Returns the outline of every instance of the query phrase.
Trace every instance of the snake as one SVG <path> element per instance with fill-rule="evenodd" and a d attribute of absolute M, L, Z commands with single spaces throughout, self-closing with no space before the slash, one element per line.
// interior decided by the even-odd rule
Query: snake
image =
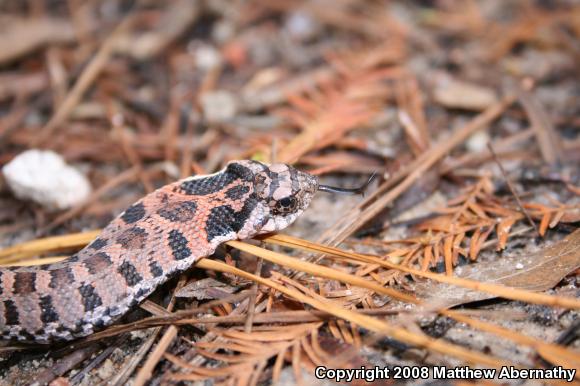
<path fill-rule="evenodd" d="M 98 236 L 84 248 L 66 260 L 56 263 L 33 266 L 0 268 L 0 340 L 46 344 L 57 341 L 68 341 L 87 336 L 114 323 L 172 277 L 192 267 L 199 259 L 211 256 L 219 245 L 227 241 L 248 239 L 258 235 L 282 230 L 294 222 L 309 205 L 317 191 L 345 193 L 360 193 L 367 186 L 353 189 L 336 188 L 320 184 L 317 177 L 282 163 L 267 164 L 252 160 L 231 161 L 221 170 L 213 174 L 192 176 L 166 185 L 145 196 L 128 208 L 106 226 Z"/>

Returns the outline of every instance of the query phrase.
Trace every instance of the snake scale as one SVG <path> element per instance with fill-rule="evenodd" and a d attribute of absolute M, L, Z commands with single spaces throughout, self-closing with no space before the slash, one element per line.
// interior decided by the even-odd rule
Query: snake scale
<path fill-rule="evenodd" d="M 174 275 L 191 267 L 198 259 L 211 255 L 221 243 L 235 239 L 246 239 L 261 234 L 283 229 L 289 225 L 306 209 L 317 190 L 333 192 L 358 192 L 362 189 L 341 189 L 320 185 L 316 177 L 284 164 L 267 165 L 256 161 L 231 161 L 223 170 L 210 175 L 190 177 L 162 187 L 146 196 L 131 206 L 105 227 L 100 235 L 82 250 L 63 262 L 29 267 L 12 267 L 0 269 L 0 339 L 42 343 L 74 339 L 88 335 L 113 323 Z"/>

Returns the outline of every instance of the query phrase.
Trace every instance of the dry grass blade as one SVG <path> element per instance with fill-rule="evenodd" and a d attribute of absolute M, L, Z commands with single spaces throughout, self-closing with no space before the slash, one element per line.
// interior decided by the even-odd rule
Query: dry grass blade
<path fill-rule="evenodd" d="M 392 326 L 385 322 L 356 312 L 341 308 L 330 303 L 321 301 L 307 296 L 297 291 L 289 289 L 271 280 L 256 276 L 223 263 L 203 258 L 196 265 L 201 268 L 230 273 L 239 276 L 255 281 L 272 288 L 298 301 L 308 304 L 316 309 L 324 311 L 358 325 L 363 326 L 367 329 L 386 336 L 419 346 L 447 355 L 451 355 L 471 363 L 477 363 L 495 367 L 506 365 L 508 362 L 469 350 L 460 347 L 455 345 L 421 335 L 414 334 L 402 328 Z"/>
<path fill-rule="evenodd" d="M 364 288 L 367 288 L 379 293 L 407 302 L 415 302 L 416 300 L 413 296 L 405 294 L 390 288 L 386 288 L 377 284 L 359 277 L 351 275 L 326 267 L 291 258 L 285 255 L 277 253 L 245 243 L 238 241 L 231 241 L 226 243 L 233 247 L 260 257 L 268 261 L 297 270 L 297 271 L 304 272 L 317 276 L 337 280 Z"/>
<path fill-rule="evenodd" d="M 532 347 L 540 353 L 557 353 L 562 360 L 570 359 L 575 357 L 574 353 L 561 347 L 519 334 L 513 331 L 498 326 L 475 320 L 454 311 L 448 310 L 437 310 L 442 314 L 467 324 L 477 329 L 495 334 L 525 345 Z M 357 255 L 361 259 L 365 259 L 369 255 L 361 255 L 353 254 L 336 249 L 317 245 L 303 240 L 283 235 L 275 235 L 265 239 L 266 242 L 272 241 L 276 244 L 299 248 L 310 251 L 316 252 L 320 252 L 331 255 L 335 255 L 347 258 Z M 462 285 L 475 290 L 482 290 L 482 288 L 494 290 L 504 294 L 515 290 L 507 287 L 487 284 L 464 279 L 462 279 L 405 268 L 407 272 L 443 281 L 452 282 L 452 284 Z M 572 308 L 578 308 L 580 302 L 570 299 L 544 295 L 539 298 L 548 301 L 549 305 L 558 305 L 565 304 L 569 306 L 577 306 Z M 522 300 L 532 298 L 536 300 L 536 295 L 543 295 L 525 291 L 516 290 L 522 298 L 517 300 Z M 371 258 L 370 263 L 381 264 L 381 260 L 377 258 Z M 344 277 L 338 279 L 338 275 L 332 279 L 340 280 L 350 280 Z M 415 300 L 411 302 L 420 306 L 421 301 Z M 385 263 L 390 267 L 398 265 L 390 263 Z M 567 300 L 571 300 L 571 304 L 567 304 Z M 262 255 L 264 259 L 268 258 Z"/>
<path fill-rule="evenodd" d="M 554 363 L 566 364 L 574 357 L 573 353 L 560 347 L 518 334 L 504 328 L 472 319 L 455 311 L 447 310 L 439 310 L 440 313 L 467 324 L 477 329 L 495 334 L 525 345 L 532 347 L 547 358 L 558 358 Z M 244 318 L 220 317 L 208 319 L 186 319 L 178 320 L 174 317 L 166 317 L 171 319 L 164 321 L 159 318 L 150 318 L 143 321 L 142 325 L 134 324 L 123 326 L 115 326 L 94 335 L 89 340 L 101 339 L 102 337 L 116 335 L 122 332 L 130 331 L 136 328 L 144 328 L 158 325 L 171 324 L 181 324 L 221 322 L 241 322 Z M 286 236 L 276 235 L 265 240 L 289 246 L 302 248 L 308 250 L 319 251 L 330 254 L 349 256 L 349 253 L 331 248 L 319 246 L 312 247 L 306 241 Z M 383 294 L 387 289 L 365 280 L 361 282 L 355 277 L 334 270 L 326 270 L 323 276 L 353 284 L 353 280 L 357 284 Z M 296 265 L 291 258 L 282 255 L 272 257 L 273 252 L 259 248 L 246 250 L 249 252 L 258 254 L 266 259 L 271 258 L 279 264 L 290 266 Z M 431 273 L 443 281 L 456 278 Z M 279 238 L 288 238 L 292 242 L 275 240 Z M 406 299 L 412 303 L 420 304 L 419 300 Z M 256 322 L 262 320 L 262 315 L 258 314 Z M 310 272 L 315 275 L 319 271 L 315 269 Z M 326 301 L 322 298 L 311 298 L 319 301 Z M 361 255 L 359 256 L 371 258 L 371 256 Z M 313 267 L 307 267 L 307 272 Z M 298 262 L 299 266 L 305 262 Z M 477 287 L 468 287 L 474 289 Z M 429 273 L 421 272 L 428 275 Z"/>
<path fill-rule="evenodd" d="M 501 362 L 478 353 L 471 352 L 422 335 L 416 335 L 406 330 L 392 326 L 388 324 L 357 312 L 347 310 L 325 300 L 313 298 L 298 291 L 290 289 L 277 283 L 243 271 L 225 264 L 202 258 L 198 263 L 198 267 L 231 273 L 257 282 L 266 285 L 299 301 L 309 304 L 315 308 L 341 318 L 379 333 L 389 335 L 400 340 L 459 357 L 466 360 L 494 366 L 498 366 Z M 273 252 L 239 242 L 230 242 L 236 247 L 251 253 L 255 253 L 267 260 L 273 261 L 283 265 L 293 266 L 297 263 L 299 268 L 316 275 L 323 272 L 323 276 L 368 288 L 380 293 L 398 296 L 402 295 L 393 290 L 382 287 L 366 280 L 331 269 L 310 264 L 305 267 L 303 262 L 298 261 L 294 262 L 289 257 L 282 255 L 278 256 Z M 333 248 L 318 246 L 313 247 L 306 241 L 286 236 L 276 235 L 265 240 L 282 244 L 357 259 L 369 259 L 378 265 L 384 262 L 370 256 L 351 254 Z M 515 339 L 500 328 L 495 326 L 489 327 L 482 323 L 449 311 L 443 313 L 469 324 L 476 328 L 494 332 Z M 556 355 L 550 353 L 557 353 L 563 358 L 569 357 L 570 353 L 558 347 L 533 340 L 520 338 L 521 343 L 530 344 L 549 355 Z M 86 244 L 91 238 L 84 234 L 68 236 L 62 236 L 58 238 L 51 238 L 49 245 L 59 245 Z M 406 268 L 415 274 L 427 276 L 432 275 L 443 280 L 457 281 L 457 278 L 417 271 Z M 42 252 L 36 243 L 35 253 Z M 418 303 L 410 296 L 407 301 Z"/>
<path fill-rule="evenodd" d="M 304 250 L 332 255 L 344 258 L 358 260 L 397 270 L 418 276 L 479 291 L 487 292 L 507 299 L 518 300 L 531 303 L 562 307 L 570 309 L 580 309 L 580 300 L 569 298 L 536 293 L 503 286 L 473 281 L 471 280 L 438 274 L 419 270 L 393 263 L 375 256 L 346 252 L 339 249 L 325 246 L 289 236 L 285 235 L 275 235 L 263 240 L 281 245 L 299 248 Z M 574 232 L 575 237 L 580 237 L 580 230 Z"/>
<path fill-rule="evenodd" d="M 133 323 L 115 325 L 103 331 L 95 333 L 86 339 L 86 341 L 93 341 L 121 334 L 127 332 L 159 326 L 176 325 L 188 325 L 217 324 L 237 325 L 244 324 L 246 317 L 243 315 L 233 315 L 209 317 L 201 317 L 195 318 L 191 316 L 207 312 L 207 307 L 194 310 L 182 311 L 175 312 L 164 316 L 152 316 Z M 256 324 L 285 323 L 284 324 L 317 322 L 331 319 L 333 316 L 326 313 L 312 310 L 313 311 L 282 311 L 256 314 L 254 322 Z M 374 309 L 362 309 L 357 311 L 367 315 L 381 316 L 386 315 L 399 314 L 398 310 Z"/>
<path fill-rule="evenodd" d="M 82 247 L 98 236 L 101 230 L 95 230 L 86 232 L 61 236 L 57 236 L 30 241 L 0 250 L 0 264 L 8 264 L 43 253 L 59 251 Z"/>

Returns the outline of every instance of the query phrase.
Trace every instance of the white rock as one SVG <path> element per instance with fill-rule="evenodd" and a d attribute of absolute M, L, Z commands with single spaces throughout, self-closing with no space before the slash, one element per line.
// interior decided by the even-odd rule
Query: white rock
<path fill-rule="evenodd" d="M 470 151 L 475 152 L 481 152 L 487 149 L 487 143 L 491 140 L 489 135 L 486 131 L 482 130 L 477 132 L 470 136 L 466 142 L 466 146 Z"/>
<path fill-rule="evenodd" d="M 224 122 L 234 117 L 238 110 L 238 101 L 234 95 L 230 92 L 225 90 L 216 90 L 203 94 L 200 99 L 200 100 L 205 117 L 210 122 Z"/>
<path fill-rule="evenodd" d="M 110 358 L 105 360 L 105 361 L 97 371 L 97 373 L 98 377 L 104 380 L 107 380 L 111 378 L 115 373 L 115 368 L 113 363 Z"/>
<path fill-rule="evenodd" d="M 211 32 L 212 38 L 216 43 L 220 44 L 224 44 L 228 42 L 235 37 L 236 31 L 235 24 L 228 20 L 223 19 L 216 22 L 213 27 Z"/>
<path fill-rule="evenodd" d="M 52 211 L 67 209 L 85 200 L 91 192 L 91 187 L 89 181 L 81 172 L 66 164 L 63 158 L 55 152 L 39 150 L 29 150 L 20 154 L 3 167 L 2 171 L 9 187 L 18 198 L 33 201 Z"/>
<path fill-rule="evenodd" d="M 192 49 L 196 62 L 197 68 L 203 71 L 207 71 L 211 70 L 220 66 L 223 61 L 222 56 L 219 50 L 214 47 L 210 45 L 201 45 Z"/>
<path fill-rule="evenodd" d="M 298 10 L 290 13 L 285 22 L 284 27 L 288 32 L 292 38 L 299 40 L 304 40 L 312 38 L 321 31 L 321 26 L 315 18 L 313 18 L 311 14 L 307 12 Z"/>

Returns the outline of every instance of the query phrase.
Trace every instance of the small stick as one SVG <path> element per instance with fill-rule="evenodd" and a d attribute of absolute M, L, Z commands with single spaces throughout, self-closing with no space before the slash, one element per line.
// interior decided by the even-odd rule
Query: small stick
<path fill-rule="evenodd" d="M 70 384 L 74 385 L 79 384 L 88 373 L 94 369 L 99 365 L 105 361 L 108 357 L 128 339 L 129 335 L 125 334 L 118 338 L 116 342 L 113 345 L 109 346 L 92 360 L 81 370 L 73 376 L 69 378 Z"/>
<path fill-rule="evenodd" d="M 46 141 L 63 122 L 68 118 L 70 114 L 79 102 L 87 90 L 93 83 L 109 61 L 114 52 L 119 37 L 127 31 L 134 21 L 134 14 L 132 12 L 124 18 L 107 38 L 85 68 L 72 88 L 66 96 L 62 103 L 50 119 L 31 143 L 31 147 L 35 147 Z"/>
<path fill-rule="evenodd" d="M 490 142 L 488 142 L 487 146 L 494 160 L 498 165 L 503 176 L 511 192 L 515 198 L 519 207 L 521 212 L 525 215 L 528 221 L 534 229 L 538 236 L 541 237 L 541 235 L 536 225 L 531 217 L 524 207 L 510 180 L 507 175 L 505 170 L 493 148 Z"/>
<path fill-rule="evenodd" d="M 44 385 L 48 384 L 58 377 L 62 376 L 69 371 L 74 368 L 80 363 L 84 361 L 101 349 L 101 344 L 95 343 L 86 347 L 80 348 L 74 351 L 58 361 L 50 367 L 46 368 L 38 374 L 34 380 L 36 384 Z"/>
<path fill-rule="evenodd" d="M 256 281 L 250 290 L 251 292 L 248 301 L 247 317 L 245 322 L 244 331 L 247 333 L 251 333 L 254 320 L 255 310 L 255 304 L 259 285 Z M 263 259 L 259 256 L 257 259 L 257 264 L 256 269 L 254 274 L 260 277 L 263 263 Z"/>
<path fill-rule="evenodd" d="M 153 374 L 153 370 L 177 335 L 178 331 L 177 327 L 171 324 L 165 331 L 157 345 L 150 354 L 141 368 L 136 375 L 132 385 L 137 386 L 141 386 L 148 382 Z M 176 300 L 175 293 L 185 285 L 186 281 L 186 276 L 182 275 L 173 293 L 167 309 L 168 311 L 172 311 Z M 162 328 L 156 328 L 153 333 L 154 336 L 158 336 Z"/>
<path fill-rule="evenodd" d="M 452 150 L 463 142 L 473 133 L 486 127 L 500 116 L 516 99 L 513 95 L 508 95 L 475 117 L 464 126 L 452 132 L 450 137 L 435 144 L 427 151 L 408 164 L 383 183 L 355 208 L 348 212 L 336 223 L 325 231 L 323 235 L 318 238 L 319 243 L 336 246 L 354 232 L 375 216 L 406 191 L 430 169 Z M 315 260 L 314 257 L 308 260 Z"/>

